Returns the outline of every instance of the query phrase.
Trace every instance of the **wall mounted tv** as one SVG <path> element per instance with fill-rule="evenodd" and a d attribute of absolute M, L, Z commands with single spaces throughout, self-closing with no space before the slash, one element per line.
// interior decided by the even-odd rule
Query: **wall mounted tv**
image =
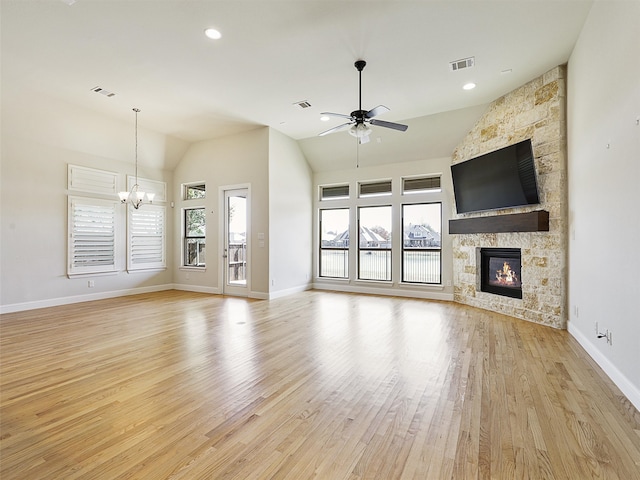
<path fill-rule="evenodd" d="M 457 213 L 464 213 L 514 207 L 518 206 L 538 204 L 539 200 L 533 152 L 530 139 L 518 143 L 451 166 L 453 184 Z"/>

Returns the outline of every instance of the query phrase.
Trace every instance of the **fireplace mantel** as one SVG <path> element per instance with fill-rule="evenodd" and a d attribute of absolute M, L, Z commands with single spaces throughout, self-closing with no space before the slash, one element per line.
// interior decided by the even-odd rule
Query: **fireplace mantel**
<path fill-rule="evenodd" d="M 449 234 L 496 233 L 519 232 L 549 232 L 549 212 L 544 210 L 523 213 L 456 219 L 449 220 Z"/>

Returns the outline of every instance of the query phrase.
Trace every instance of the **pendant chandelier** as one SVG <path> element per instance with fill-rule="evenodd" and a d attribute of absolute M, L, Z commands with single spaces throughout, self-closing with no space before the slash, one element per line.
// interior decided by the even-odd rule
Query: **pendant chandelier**
<path fill-rule="evenodd" d="M 138 183 L 138 114 L 141 110 L 137 108 L 133 108 L 135 115 L 135 182 L 130 191 L 119 192 L 119 196 L 121 203 L 125 204 L 128 202 L 137 210 L 143 203 L 146 198 L 149 203 L 152 203 L 155 196 L 155 193 L 140 191 Z"/>

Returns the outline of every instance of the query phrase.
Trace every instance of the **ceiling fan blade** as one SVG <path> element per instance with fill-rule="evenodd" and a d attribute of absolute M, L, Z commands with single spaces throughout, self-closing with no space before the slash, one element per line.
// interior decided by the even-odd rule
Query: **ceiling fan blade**
<path fill-rule="evenodd" d="M 327 112 L 321 112 L 320 116 L 321 115 L 331 116 L 349 119 L 353 118 L 349 115 L 337 113 Z"/>
<path fill-rule="evenodd" d="M 368 111 L 365 115 L 366 118 L 372 118 L 386 112 L 390 110 L 389 108 L 383 105 L 379 105 Z"/>
<path fill-rule="evenodd" d="M 318 136 L 323 136 L 332 133 L 336 132 L 341 131 L 352 125 L 352 123 L 347 123 L 334 127 L 319 134 Z"/>
<path fill-rule="evenodd" d="M 376 126 L 379 126 L 396 130 L 402 131 L 406 131 L 408 127 L 407 125 L 379 120 L 373 119 L 369 122 L 369 123 Z"/>

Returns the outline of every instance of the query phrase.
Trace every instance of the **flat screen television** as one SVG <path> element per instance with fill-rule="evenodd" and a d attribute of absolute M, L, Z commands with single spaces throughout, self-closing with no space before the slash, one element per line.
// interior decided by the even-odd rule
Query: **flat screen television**
<path fill-rule="evenodd" d="M 464 213 L 538 204 L 539 200 L 534 159 L 531 140 L 529 139 L 451 166 L 453 184 L 457 213 Z"/>

